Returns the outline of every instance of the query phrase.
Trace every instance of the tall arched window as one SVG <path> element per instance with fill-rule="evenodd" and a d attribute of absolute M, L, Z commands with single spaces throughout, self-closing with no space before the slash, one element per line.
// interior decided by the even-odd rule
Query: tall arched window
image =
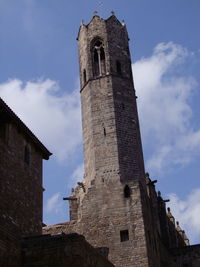
<path fill-rule="evenodd" d="M 92 53 L 93 71 L 93 75 L 94 77 L 98 77 L 104 75 L 105 75 L 106 71 L 105 60 L 105 54 L 103 44 L 101 40 L 100 39 L 96 39 L 92 46 Z"/>

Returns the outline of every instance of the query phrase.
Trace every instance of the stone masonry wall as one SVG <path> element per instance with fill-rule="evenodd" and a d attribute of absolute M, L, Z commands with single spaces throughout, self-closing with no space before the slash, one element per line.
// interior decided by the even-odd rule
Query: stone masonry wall
<path fill-rule="evenodd" d="M 176 248 L 171 249 L 171 252 L 173 256 L 173 262 L 175 267 L 180 267 L 178 266 L 185 267 L 199 267 L 200 265 L 200 245 L 194 245 L 190 246 L 187 246 Z"/>
<path fill-rule="evenodd" d="M 135 266 L 140 267 L 149 267 L 147 255 L 145 234 L 144 229 L 144 224 L 141 203 L 141 196 L 140 185 L 136 182 L 129 184 L 131 191 L 131 197 L 126 199 L 124 196 L 124 188 L 120 181 L 116 182 L 115 180 L 116 176 L 107 175 L 107 177 L 104 176 L 104 183 L 92 185 L 83 199 L 81 210 L 81 219 L 74 221 L 53 226 L 49 226 L 43 228 L 44 233 L 50 233 L 55 234 L 63 232 L 65 233 L 76 232 L 85 236 L 86 240 L 94 247 L 109 247 L 109 260 L 117 267 L 131 267 Z M 122 241 L 120 232 L 126 230 L 128 231 L 128 240 Z"/>
<path fill-rule="evenodd" d="M 62 234 L 54 236 L 46 235 L 37 237 L 27 238 L 23 240 L 22 247 L 22 267 L 36 267 L 40 266 L 47 267 L 110 267 L 114 267 L 111 263 L 96 250 L 90 245 L 86 242 L 84 237 L 76 234 L 66 235 Z"/>
<path fill-rule="evenodd" d="M 42 156 L 35 148 L 32 144 L 13 123 L 7 123 L 5 138 L 0 138 L 0 177 L 1 199 L 0 204 L 1 216 L 0 221 L 6 223 L 7 228 L 12 224 L 22 235 L 31 234 L 40 234 L 42 230 L 42 195 L 43 191 L 42 184 Z M 30 158 L 29 163 L 25 162 L 25 146 L 28 146 L 30 153 Z"/>
<path fill-rule="evenodd" d="M 42 184 L 42 154 L 36 150 L 35 147 L 13 123 L 9 122 L 1 122 L 0 125 L 1 130 L 0 139 L 0 185 L 1 191 L 0 212 L 0 266 L 19 266 L 20 258 L 20 246 L 19 242 L 22 235 L 30 235 L 41 234 L 42 228 L 42 195 L 43 191 Z M 28 146 L 30 153 L 30 161 L 28 165 L 24 157 L 25 150 L 25 146 Z"/>
<path fill-rule="evenodd" d="M 18 235 L 16 233 L 16 228 L 11 225 L 6 225 L 6 227 L 4 223 L 4 228 L 1 224 L 0 227 L 0 266 L 3 267 L 17 267 L 21 265 L 21 259 L 20 254 L 21 256 L 21 250 L 20 239 Z"/>

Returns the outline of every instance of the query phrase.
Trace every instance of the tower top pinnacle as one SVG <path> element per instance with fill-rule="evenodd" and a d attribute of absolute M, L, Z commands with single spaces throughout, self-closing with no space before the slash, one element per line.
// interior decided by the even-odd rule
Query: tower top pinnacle
<path fill-rule="evenodd" d="M 77 38 L 77 40 L 79 39 L 79 35 L 81 31 L 81 29 L 84 29 L 84 31 L 87 31 L 90 27 L 92 24 L 96 24 L 98 29 L 100 24 L 105 26 L 102 27 L 107 27 L 108 25 L 115 24 L 117 27 L 122 28 L 126 31 L 126 34 L 128 38 L 128 34 L 126 29 L 126 25 L 123 19 L 121 22 L 116 16 L 114 11 L 111 11 L 111 16 L 110 16 L 107 18 L 102 18 L 99 14 L 99 12 L 95 10 L 93 13 L 93 17 L 92 18 L 89 22 L 90 23 L 84 23 L 83 19 L 80 24 L 79 30 Z M 129 41 L 129 38 L 128 39 Z"/>

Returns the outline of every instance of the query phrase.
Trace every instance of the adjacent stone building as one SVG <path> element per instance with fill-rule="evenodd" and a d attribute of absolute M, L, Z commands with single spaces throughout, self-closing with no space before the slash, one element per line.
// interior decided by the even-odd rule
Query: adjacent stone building
<path fill-rule="evenodd" d="M 42 175 L 42 159 L 48 159 L 51 154 L 45 147 L 25 125 L 6 104 L 0 97 L 0 191 L 1 200 L 0 203 L 0 252 L 1 257 L 0 262 L 0 266 L 3 266 L 4 257 L 12 262 L 17 257 L 19 248 L 18 244 L 19 240 L 22 235 L 40 235 L 42 232 L 42 216 L 43 198 Z"/>

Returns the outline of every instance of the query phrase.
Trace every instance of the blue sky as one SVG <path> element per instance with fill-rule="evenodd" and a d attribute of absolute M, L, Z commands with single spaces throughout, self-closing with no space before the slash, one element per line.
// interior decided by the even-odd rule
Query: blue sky
<path fill-rule="evenodd" d="M 112 9 L 120 21 L 124 19 L 128 29 L 133 65 L 133 74 L 138 98 L 139 112 L 146 169 L 153 179 L 158 179 L 157 189 L 161 190 L 163 197 L 172 199 L 170 205 L 181 225 L 187 232 L 193 243 L 200 242 L 200 195 L 199 172 L 200 148 L 200 38 L 199 32 L 200 18 L 200 0 L 171 0 L 167 1 L 157 0 L 128 0 L 120 1 L 116 0 L 98 1 L 87 0 L 83 1 L 49 0 L 0 0 L 0 95 L 54 154 L 49 161 L 44 162 L 44 223 L 51 224 L 68 220 L 68 210 L 67 203 L 61 199 L 70 195 L 71 188 L 82 179 L 82 148 L 79 91 L 79 74 L 77 44 L 76 39 L 81 19 L 88 23 L 96 9 L 103 18 L 109 17 Z"/>

